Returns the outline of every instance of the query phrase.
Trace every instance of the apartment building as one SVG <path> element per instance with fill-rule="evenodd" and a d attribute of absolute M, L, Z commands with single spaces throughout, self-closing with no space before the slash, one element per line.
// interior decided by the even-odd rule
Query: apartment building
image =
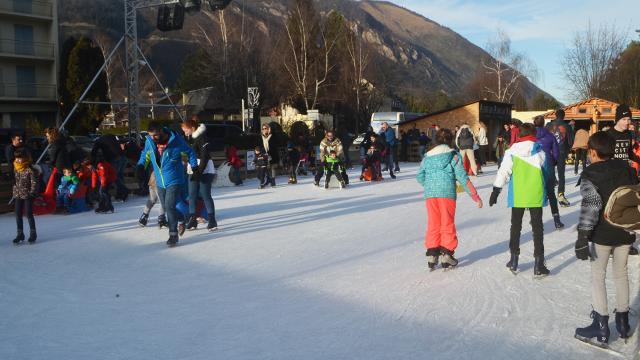
<path fill-rule="evenodd" d="M 58 35 L 57 0 L 0 0 L 0 128 L 24 129 L 30 121 L 37 121 L 42 127 L 55 124 L 58 111 L 57 94 L 58 60 Z"/>

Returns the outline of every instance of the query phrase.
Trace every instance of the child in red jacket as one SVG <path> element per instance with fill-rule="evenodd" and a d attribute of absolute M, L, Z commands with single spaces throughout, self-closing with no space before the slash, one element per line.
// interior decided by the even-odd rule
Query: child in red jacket
<path fill-rule="evenodd" d="M 110 186 L 117 180 L 117 172 L 111 164 L 105 161 L 103 161 L 98 163 L 93 179 L 93 184 L 98 186 L 99 192 L 99 203 L 98 208 L 94 211 L 97 213 L 106 213 L 110 212 L 113 213 L 114 211 L 109 192 Z"/>
<path fill-rule="evenodd" d="M 226 149 L 226 154 L 228 163 L 232 166 L 233 179 L 234 183 L 237 187 L 238 186 L 243 184 L 242 178 L 240 174 L 240 170 L 243 164 L 242 160 L 238 156 L 236 147 L 230 144 Z"/>

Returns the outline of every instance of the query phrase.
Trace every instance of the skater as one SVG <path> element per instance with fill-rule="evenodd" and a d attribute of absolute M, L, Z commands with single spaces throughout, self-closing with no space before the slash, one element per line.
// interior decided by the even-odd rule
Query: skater
<path fill-rule="evenodd" d="M 300 160 L 301 156 L 299 151 L 293 142 L 294 141 L 289 141 L 287 148 L 287 154 L 289 165 L 289 171 L 290 175 L 289 177 L 288 184 L 297 184 L 297 170 Z"/>
<path fill-rule="evenodd" d="M 478 132 L 476 136 L 479 149 L 478 153 L 479 155 L 479 162 L 482 167 L 486 166 L 489 159 L 489 143 L 487 135 L 487 127 L 483 122 L 479 122 Z"/>
<path fill-rule="evenodd" d="M 116 199 L 122 200 L 123 202 L 127 200 L 129 194 L 129 190 L 126 186 L 124 180 L 124 173 L 127 162 L 123 148 L 120 143 L 119 139 L 114 135 L 106 134 L 99 137 L 94 144 L 91 153 L 92 163 L 97 164 L 98 159 L 97 158 L 99 152 L 103 160 L 109 163 L 116 172 L 116 179 L 115 183 L 116 187 Z"/>
<path fill-rule="evenodd" d="M 332 150 L 329 154 L 325 161 L 325 170 L 326 174 L 325 183 L 325 189 L 328 189 L 329 187 L 331 177 L 334 173 L 340 184 L 340 188 L 345 189 L 346 185 L 342 175 L 345 171 L 345 164 L 338 158 L 336 150 Z"/>
<path fill-rule="evenodd" d="M 608 129 L 606 133 L 614 139 L 615 143 L 615 149 L 614 158 L 617 159 L 626 161 L 630 164 L 639 163 L 640 161 L 633 150 L 633 134 L 628 130 L 632 120 L 631 112 L 628 105 L 622 104 L 617 107 L 615 117 L 616 121 L 614 127 Z M 630 251 L 630 255 L 638 256 L 638 251 L 632 244 Z"/>
<path fill-rule="evenodd" d="M 12 154 L 14 158 L 13 165 L 14 174 L 13 175 L 14 182 L 12 194 L 15 204 L 15 212 L 17 231 L 16 237 L 13 241 L 14 245 L 19 245 L 25 238 L 23 226 L 23 213 L 27 218 L 30 231 L 30 235 L 28 239 L 28 244 L 34 244 L 37 238 L 36 227 L 33 212 L 33 200 L 37 195 L 37 177 L 36 170 L 32 168 L 30 155 L 25 151 L 18 149 Z"/>
<path fill-rule="evenodd" d="M 365 171 L 369 171 L 371 181 L 381 181 L 382 179 L 381 163 L 382 159 L 382 153 L 384 147 L 379 140 L 379 137 L 375 133 L 371 133 L 368 143 L 368 146 L 365 152 L 366 155 L 363 161 L 363 167 L 361 175 L 360 180 L 365 180 Z"/>
<path fill-rule="evenodd" d="M 419 145 L 419 158 L 421 161 L 423 157 L 426 152 L 426 150 L 431 142 L 433 140 L 427 136 L 425 132 L 421 132 L 418 139 Z"/>
<path fill-rule="evenodd" d="M 242 175 L 241 177 L 240 169 L 242 168 L 243 162 L 237 154 L 237 148 L 233 145 L 228 145 L 225 150 L 225 153 L 227 161 L 230 165 L 233 176 L 233 181 L 235 186 L 239 186 L 243 184 Z"/>
<path fill-rule="evenodd" d="M 166 245 L 173 247 L 177 245 L 180 236 L 184 233 L 185 228 L 183 216 L 177 211 L 176 206 L 185 185 L 184 167 L 182 161 L 182 154 L 186 153 L 188 161 L 195 173 L 199 172 L 197 158 L 193 150 L 187 144 L 182 136 L 157 122 L 150 122 L 144 148 L 137 165 L 145 166 L 151 162 L 155 174 L 159 198 L 164 205 L 169 225 L 169 238 Z"/>
<path fill-rule="evenodd" d="M 589 137 L 589 133 L 584 129 L 580 129 L 576 132 L 575 136 L 572 149 L 575 153 L 574 170 L 574 175 L 578 175 L 578 171 L 580 162 L 582 162 L 582 170 L 585 171 L 587 164 L 587 145 Z"/>
<path fill-rule="evenodd" d="M 269 170 L 269 155 L 259 146 L 255 146 L 255 154 L 254 165 L 256 169 L 257 175 L 259 182 L 259 188 L 262 189 L 266 187 L 271 181 L 271 176 Z"/>
<path fill-rule="evenodd" d="M 7 145 L 4 150 L 5 152 L 5 160 L 9 166 L 8 172 L 10 176 L 13 176 L 14 170 L 13 165 L 15 158 L 15 154 L 18 150 L 22 152 L 23 156 L 27 156 L 31 159 L 33 159 L 33 152 L 29 147 L 24 144 L 24 137 L 22 134 L 14 133 L 11 137 L 11 143 Z"/>
<path fill-rule="evenodd" d="M 545 155 L 539 144 L 536 143 L 536 129 L 533 124 L 525 123 L 519 127 L 518 132 L 520 137 L 506 153 L 494 183 L 489 205 L 494 206 L 502 189 L 509 182 L 508 206 L 512 208 L 510 239 L 509 247 L 511 256 L 507 266 L 513 273 L 517 273 L 520 250 L 520 240 L 522 225 L 522 220 L 525 210 L 529 209 L 533 235 L 535 264 L 534 269 L 534 277 L 541 277 L 550 274 L 544 263 L 543 225 L 542 218 L 543 208 L 546 204 L 547 200 L 544 178 Z"/>
<path fill-rule="evenodd" d="M 470 128 L 467 124 L 463 124 L 457 132 L 455 139 L 456 146 L 460 151 L 460 152 L 463 157 L 467 157 L 470 163 L 471 169 L 474 176 L 478 176 L 478 169 L 473 149 L 475 142 L 474 136 Z"/>
<path fill-rule="evenodd" d="M 543 169 L 545 184 L 546 194 L 551 210 L 555 228 L 559 230 L 564 228 L 565 225 L 561 222 L 559 213 L 558 202 L 555 193 L 555 182 L 556 182 L 554 169 L 555 167 L 558 155 L 558 145 L 554 136 L 544 127 L 545 123 L 545 120 L 543 116 L 536 116 L 534 119 L 534 124 L 536 127 L 536 133 L 537 143 L 541 148 L 545 155 L 545 165 Z"/>
<path fill-rule="evenodd" d="M 206 126 L 203 124 L 198 124 L 198 119 L 195 117 L 190 120 L 185 121 L 181 126 L 189 144 L 192 148 L 197 157 L 198 164 L 197 169 L 193 169 L 189 163 L 187 166 L 187 172 L 189 176 L 188 191 L 189 189 L 189 217 L 186 226 L 187 230 L 193 230 L 197 229 L 198 223 L 196 215 L 196 208 L 198 196 L 202 198 L 208 215 L 208 223 L 207 227 L 208 231 L 214 231 L 218 228 L 215 213 L 215 205 L 211 193 L 212 185 L 216 172 L 214 164 L 210 156 L 211 150 L 210 143 L 206 135 Z"/>
<path fill-rule="evenodd" d="M 73 197 L 80 181 L 73 171 L 71 167 L 63 167 L 63 175 L 60 181 L 60 184 L 57 189 L 56 208 L 56 213 L 69 213 L 73 202 Z"/>
<path fill-rule="evenodd" d="M 398 142 L 396 138 L 395 130 L 386 122 L 383 122 L 381 129 L 380 136 L 384 138 L 384 141 L 386 145 L 385 155 L 385 159 L 387 166 L 388 171 L 389 169 L 389 174 L 392 179 L 396 178 L 394 172 L 399 172 L 400 170 L 397 157 L 397 146 Z"/>
<path fill-rule="evenodd" d="M 461 155 L 451 148 L 454 137 L 452 132 L 447 129 L 442 129 L 437 132 L 435 140 L 436 146 L 425 154 L 417 175 L 417 181 L 423 186 L 428 218 L 427 229 L 425 239 L 426 254 L 429 268 L 433 271 L 439 262 L 446 268 L 455 266 L 459 263 L 453 255 L 458 245 L 455 223 L 456 201 L 457 197 L 456 188 L 456 182 L 460 183 L 464 189 L 477 204 L 478 208 L 482 208 L 483 204 L 475 188 L 469 178 L 462 164 L 463 159 Z"/>
<path fill-rule="evenodd" d="M 270 173 L 269 179 L 271 187 L 275 187 L 276 185 L 277 167 L 280 161 L 280 157 L 279 152 L 278 145 L 276 141 L 276 137 L 272 134 L 272 130 L 269 124 L 263 124 L 262 127 L 262 132 L 258 146 L 261 146 L 264 151 L 268 154 L 269 158 L 269 165 L 267 169 Z"/>
<path fill-rule="evenodd" d="M 149 190 L 148 199 L 141 215 L 139 221 L 140 226 L 145 227 L 148 222 L 148 218 L 151 210 L 159 201 L 159 197 L 157 188 L 156 179 L 153 171 L 150 176 L 148 184 Z M 160 202 L 160 213 L 157 220 L 159 228 L 168 227 L 166 219 L 164 207 L 162 202 Z"/>
<path fill-rule="evenodd" d="M 603 216 L 604 206 L 615 189 L 621 186 L 638 184 L 638 180 L 627 161 L 615 159 L 617 144 L 613 137 L 603 132 L 597 132 L 588 139 L 588 151 L 592 162 L 582 174 L 580 187 L 582 202 L 578 230 L 578 238 L 575 245 L 576 257 L 581 260 L 591 259 L 592 289 L 592 302 L 593 310 L 590 315 L 593 321 L 589 327 L 575 329 L 575 338 L 606 348 L 610 334 L 608 322 L 609 314 L 605 281 L 609 258 L 612 257 L 613 281 L 615 285 L 617 307 L 615 313 L 616 328 L 621 338 L 626 339 L 630 336 L 629 317 L 629 285 L 627 263 L 630 247 L 635 240 L 635 235 L 608 223 Z"/>
<path fill-rule="evenodd" d="M 315 186 L 320 186 L 320 181 L 324 174 L 325 163 L 331 151 L 335 151 L 338 157 L 344 162 L 343 151 L 342 144 L 340 140 L 335 137 L 333 131 L 327 131 L 325 138 L 321 141 L 320 146 L 320 153 L 319 158 L 321 162 L 317 168 L 314 183 Z M 343 180 L 344 178 L 346 184 L 348 184 L 348 178 L 345 170 L 342 174 Z"/>
<path fill-rule="evenodd" d="M 499 134 L 494 144 L 495 151 L 498 167 L 499 169 L 501 165 L 506 151 L 509 147 L 508 143 L 503 135 Z"/>
<path fill-rule="evenodd" d="M 112 213 L 115 211 L 111 201 L 111 197 L 109 193 L 109 190 L 112 184 L 117 183 L 117 171 L 109 162 L 102 160 L 98 164 L 95 174 L 98 180 L 97 186 L 99 197 L 99 203 L 98 208 L 95 209 L 95 213 Z"/>
<path fill-rule="evenodd" d="M 557 198 L 559 203 L 562 207 L 569 207 L 570 203 L 566 198 L 564 194 L 565 190 L 565 176 L 566 160 L 569 152 L 573 145 L 573 135 L 571 127 L 564 121 L 565 113 L 563 109 L 558 109 L 555 113 L 556 119 L 550 122 L 547 126 L 553 129 L 552 133 L 553 133 L 558 143 L 558 156 L 556 164 L 558 187 L 558 194 Z"/>

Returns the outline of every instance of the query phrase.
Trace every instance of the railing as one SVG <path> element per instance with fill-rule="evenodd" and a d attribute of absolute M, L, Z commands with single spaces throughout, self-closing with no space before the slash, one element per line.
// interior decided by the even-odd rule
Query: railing
<path fill-rule="evenodd" d="M 47 17 L 52 17 L 53 11 L 53 7 L 51 2 L 38 0 L 31 1 L 11 0 L 0 0 L 0 12 L 9 12 L 25 14 L 42 16 Z"/>
<path fill-rule="evenodd" d="M 6 39 L 0 39 L 0 53 L 7 53 L 15 55 L 37 56 L 40 57 L 54 58 L 54 44 L 41 42 L 31 42 Z"/>
<path fill-rule="evenodd" d="M 56 86 L 52 84 L 22 83 L 18 84 L 12 83 L 0 83 L 0 98 L 13 98 L 38 99 L 57 100 L 56 91 Z"/>

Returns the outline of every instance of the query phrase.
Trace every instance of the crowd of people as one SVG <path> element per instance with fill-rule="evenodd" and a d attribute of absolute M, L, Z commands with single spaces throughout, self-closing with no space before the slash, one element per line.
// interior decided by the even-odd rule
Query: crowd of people
<path fill-rule="evenodd" d="M 594 133 L 575 131 L 571 124 L 564 121 L 564 110 L 558 110 L 554 121 L 546 125 L 543 117 L 536 117 L 533 124 L 515 121 L 504 128 L 504 132 L 498 136 L 500 164 L 489 200 L 489 206 L 495 205 L 503 188 L 508 187 L 507 203 L 511 211 L 511 226 L 508 246 L 510 254 L 506 267 L 514 274 L 518 273 L 523 214 L 528 210 L 530 214 L 534 248 L 534 278 L 547 277 L 551 272 L 545 265 L 543 208 L 550 205 L 556 228 L 564 227 L 559 218 L 557 201 L 564 206 L 569 206 L 564 195 L 565 180 L 564 175 L 566 160 L 572 149 L 577 152 L 575 172 L 578 173 L 577 160 L 583 161 L 583 169 L 578 182 L 582 198 L 575 251 L 578 260 L 591 260 L 592 304 L 591 325 L 575 329 L 575 338 L 605 348 L 610 338 L 607 294 L 605 282 L 608 264 L 611 258 L 616 297 L 615 326 L 620 338 L 626 339 L 630 337 L 629 314 L 629 284 L 627 267 L 628 255 L 638 255 L 632 245 L 636 239 L 635 234 L 626 230 L 631 225 L 640 223 L 640 190 L 635 187 L 628 199 L 610 201 L 611 194 L 617 189 L 638 184 L 637 157 L 634 153 L 638 146 L 634 132 L 630 127 L 632 121 L 631 112 L 627 105 L 617 107 L 614 126 Z M 461 126 L 456 135 L 448 129 L 439 129 L 435 136 L 435 146 L 424 155 L 416 180 L 423 186 L 428 217 L 425 244 L 428 267 L 433 271 L 439 263 L 446 269 L 457 265 L 458 261 L 454 256 L 458 243 L 455 222 L 457 182 L 482 209 L 483 203 L 463 166 L 464 158 L 473 156 L 467 149 L 470 144 L 464 140 L 466 126 Z M 623 220 L 615 223 L 605 213 L 605 209 L 617 208 Z M 557 182 L 559 196 L 554 196 Z M 588 162 L 582 151 L 588 153 Z"/>

